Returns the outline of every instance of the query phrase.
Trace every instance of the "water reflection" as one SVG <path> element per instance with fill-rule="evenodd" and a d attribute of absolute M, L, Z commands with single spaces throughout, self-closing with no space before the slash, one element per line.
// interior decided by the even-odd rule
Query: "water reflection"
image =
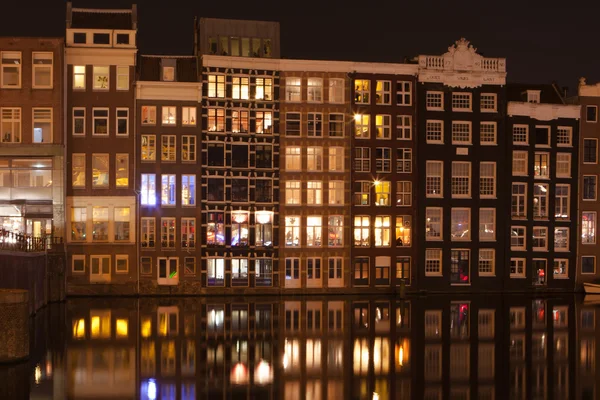
<path fill-rule="evenodd" d="M 53 324 L 61 323 L 64 329 L 47 330 L 49 341 L 41 357 L 32 360 L 30 368 L 12 374 L 29 374 L 31 396 L 42 399 L 82 398 L 165 399 L 259 398 L 267 399 L 497 399 L 595 399 L 598 394 L 595 365 L 597 329 L 596 320 L 597 306 L 571 297 L 532 298 L 523 296 L 447 297 L 428 297 L 403 300 L 392 298 L 357 298 L 313 297 L 306 299 L 253 298 L 250 302 L 231 298 L 179 299 L 75 299 L 62 306 Z"/>

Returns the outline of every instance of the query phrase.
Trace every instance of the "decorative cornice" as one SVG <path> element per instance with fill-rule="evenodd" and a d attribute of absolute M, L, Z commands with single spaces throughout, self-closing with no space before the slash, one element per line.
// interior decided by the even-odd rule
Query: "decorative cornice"
<path fill-rule="evenodd" d="M 508 102 L 508 116 L 526 116 L 541 121 L 549 121 L 561 118 L 575 119 L 580 120 L 580 105 L 551 104 L 520 102 Z"/>
<path fill-rule="evenodd" d="M 486 58 L 476 53 L 477 49 L 472 46 L 466 39 L 462 38 L 448 48 L 448 52 L 440 56 L 421 55 L 418 57 L 419 63 L 419 82 L 437 82 L 453 87 L 476 87 L 484 85 L 506 85 L 506 58 Z"/>
<path fill-rule="evenodd" d="M 136 87 L 136 100 L 158 100 L 181 101 L 194 101 L 200 103 L 202 99 L 201 86 L 203 85 L 199 82 L 178 82 L 138 81 L 135 83 Z"/>
<path fill-rule="evenodd" d="M 112 48 L 68 47 L 66 49 L 66 64 L 71 65 L 125 65 L 132 66 L 136 65 L 136 57 L 137 49 L 133 48 Z"/>

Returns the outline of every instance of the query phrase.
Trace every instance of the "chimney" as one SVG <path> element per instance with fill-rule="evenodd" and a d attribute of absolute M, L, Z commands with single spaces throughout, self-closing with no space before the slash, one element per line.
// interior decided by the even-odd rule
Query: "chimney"
<path fill-rule="evenodd" d="M 66 28 L 69 29 L 71 28 L 72 22 L 72 3 L 69 1 L 66 6 Z"/>
<path fill-rule="evenodd" d="M 132 23 L 132 28 L 133 30 L 137 30 L 137 4 L 133 3 L 135 4 L 132 4 L 132 19 L 131 17 Z"/>

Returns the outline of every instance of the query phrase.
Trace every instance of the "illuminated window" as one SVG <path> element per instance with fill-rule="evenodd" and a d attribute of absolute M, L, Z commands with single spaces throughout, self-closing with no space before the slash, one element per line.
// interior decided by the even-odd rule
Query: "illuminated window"
<path fill-rule="evenodd" d="M 354 117 L 355 138 L 360 139 L 370 139 L 370 114 L 355 114 Z"/>
<path fill-rule="evenodd" d="M 156 205 L 156 176 L 153 174 L 141 174 L 141 205 Z"/>
<path fill-rule="evenodd" d="M 297 205 L 301 204 L 301 181 L 285 181 L 285 205 Z"/>
<path fill-rule="evenodd" d="M 33 59 L 32 63 L 33 73 L 33 80 L 32 84 L 33 88 L 52 88 L 53 84 L 53 53 L 49 52 L 32 52 Z"/>
<path fill-rule="evenodd" d="M 370 269 L 369 261 L 369 257 L 355 257 L 353 264 L 354 264 L 353 269 L 353 284 L 357 286 L 367 286 L 369 283 L 369 267 Z"/>
<path fill-rule="evenodd" d="M 181 175 L 181 186 L 182 184 L 181 190 L 182 206 L 196 206 L 196 175 Z"/>
<path fill-rule="evenodd" d="M 178 326 L 179 322 L 177 306 L 174 307 L 159 307 L 157 313 L 157 327 L 158 335 L 162 337 L 170 336 L 174 336 L 178 334 Z M 149 327 L 148 334 L 151 329 L 151 321 L 148 316 Z M 142 334 L 144 331 L 142 328 Z"/>
<path fill-rule="evenodd" d="M 232 120 L 232 133 L 248 133 L 249 121 L 249 112 L 246 110 L 231 110 Z"/>
<path fill-rule="evenodd" d="M 571 153 L 556 153 L 556 176 L 563 178 L 571 178 Z"/>
<path fill-rule="evenodd" d="M 425 225 L 426 240 L 442 240 L 443 236 L 442 237 L 443 217 L 442 208 L 432 207 L 427 207 L 426 210 L 426 227 Z"/>
<path fill-rule="evenodd" d="M 584 211 L 582 212 L 581 227 L 581 238 L 582 244 L 596 244 L 596 235 L 595 237 L 596 228 L 597 212 Z"/>
<path fill-rule="evenodd" d="M 323 190 L 322 185 L 322 181 L 307 181 L 307 205 L 322 205 L 322 196 Z"/>
<path fill-rule="evenodd" d="M 172 162 L 176 161 L 176 135 L 161 135 L 161 161 Z"/>
<path fill-rule="evenodd" d="M 328 167 L 330 172 L 344 172 L 344 147 L 329 147 L 328 151 L 329 153 L 328 163 Z"/>
<path fill-rule="evenodd" d="M 76 339 L 84 339 L 85 337 L 85 319 L 81 318 L 73 321 L 73 338 Z"/>
<path fill-rule="evenodd" d="M 181 218 L 181 245 L 182 249 L 191 249 L 191 250 L 195 249 L 196 237 L 196 218 Z"/>
<path fill-rule="evenodd" d="M 557 184 L 555 187 L 555 219 L 560 220 L 570 220 L 570 184 Z"/>
<path fill-rule="evenodd" d="M 174 206 L 176 202 L 176 174 L 168 174 L 170 175 L 163 174 L 161 177 L 161 206 Z"/>
<path fill-rule="evenodd" d="M 391 243 L 391 217 L 387 216 L 375 216 L 374 231 L 375 247 L 389 247 Z"/>
<path fill-rule="evenodd" d="M 118 319 L 120 318 L 116 319 L 116 337 L 119 338 L 127 338 L 128 336 L 128 319 Z"/>
<path fill-rule="evenodd" d="M 207 96 L 213 98 L 225 98 L 225 75 L 208 75 L 208 91 Z"/>
<path fill-rule="evenodd" d="M 125 188 L 129 187 L 129 154 L 125 153 L 116 154 L 115 159 L 115 186 L 118 188 Z"/>
<path fill-rule="evenodd" d="M 77 154 L 73 153 L 72 156 L 72 184 L 73 188 L 84 188 L 86 183 L 86 154 L 84 153 Z"/>
<path fill-rule="evenodd" d="M 161 218 L 161 247 L 165 249 L 175 249 L 176 224 L 176 218 Z"/>
<path fill-rule="evenodd" d="M 321 103 L 323 100 L 323 80 L 320 78 L 308 78 L 307 83 L 307 101 L 311 103 Z"/>
<path fill-rule="evenodd" d="M 323 166 L 323 147 L 316 147 L 309 146 L 307 149 L 307 171 L 321 171 Z"/>
<path fill-rule="evenodd" d="M 412 217 L 407 215 L 402 216 L 396 216 L 395 241 L 395 245 L 398 247 L 411 246 Z"/>
<path fill-rule="evenodd" d="M 129 90 L 129 66 L 118 66 L 116 67 L 117 77 L 117 90 Z"/>
<path fill-rule="evenodd" d="M 255 246 L 262 246 L 269 247 L 273 245 L 273 211 L 255 211 Z"/>
<path fill-rule="evenodd" d="M 479 241 L 496 241 L 496 234 L 495 226 L 496 218 L 496 208 L 480 208 L 479 213 Z"/>
<path fill-rule="evenodd" d="M 73 68 L 73 88 L 74 90 L 81 89 L 85 90 L 86 86 L 86 66 L 80 66 L 74 65 Z"/>
<path fill-rule="evenodd" d="M 162 125 L 174 125 L 176 124 L 177 114 L 176 107 L 172 106 L 163 106 L 161 107 L 162 111 Z"/>
<path fill-rule="evenodd" d="M 33 143 L 52 143 L 53 139 L 53 108 L 32 108 L 33 124 Z M 95 130 L 94 133 L 100 133 Z M 105 111 L 108 113 L 108 110 Z"/>
<path fill-rule="evenodd" d="M 109 219 L 109 207 L 93 207 L 92 224 L 93 222 L 93 241 L 108 241 L 109 237 L 108 235 Z"/>
<path fill-rule="evenodd" d="M 224 217 L 224 213 L 220 212 L 209 212 L 207 218 L 207 225 L 206 242 L 208 246 L 221 246 L 225 245 L 225 236 Z"/>
<path fill-rule="evenodd" d="M 344 229 L 343 216 L 329 216 L 328 221 L 328 247 L 339 247 L 343 246 L 343 231 Z"/>
<path fill-rule="evenodd" d="M 273 99 L 272 95 L 273 89 L 273 82 L 271 78 L 267 78 L 257 77 L 255 84 L 255 99 L 260 100 L 264 100 L 269 101 Z"/>
<path fill-rule="evenodd" d="M 370 216 L 354 216 L 354 247 L 370 247 Z"/>
<path fill-rule="evenodd" d="M 353 185 L 354 189 L 353 196 L 353 204 L 359 206 L 366 206 L 370 205 L 370 198 L 371 182 L 367 181 L 355 181 Z"/>
<path fill-rule="evenodd" d="M 299 147 L 286 147 L 285 152 L 285 169 L 288 171 L 302 171 L 301 148 Z"/>
<path fill-rule="evenodd" d="M 344 79 L 330 78 L 329 81 L 329 102 L 332 103 L 340 104 L 344 102 L 345 83 Z"/>
<path fill-rule="evenodd" d="M 300 216 L 286 216 L 285 219 L 285 242 L 286 247 L 296 247 L 300 246 Z"/>
<path fill-rule="evenodd" d="M 534 218 L 548 218 L 548 210 L 549 184 L 534 184 L 533 203 L 533 214 Z"/>
<path fill-rule="evenodd" d="M 210 132 L 224 132 L 225 128 L 225 110 L 222 108 L 208 108 L 207 111 L 207 130 Z"/>
<path fill-rule="evenodd" d="M 370 80 L 356 79 L 354 80 L 355 96 L 355 104 L 370 104 Z"/>
<path fill-rule="evenodd" d="M 185 126 L 196 126 L 196 107 L 182 107 L 182 125 Z"/>
<path fill-rule="evenodd" d="M 225 259 L 221 258 L 208 258 L 207 261 L 207 286 L 212 287 L 220 287 L 224 286 L 225 263 Z"/>
<path fill-rule="evenodd" d="M 96 90 L 109 91 L 109 83 L 110 67 L 106 66 L 93 66 L 93 89 Z"/>
<path fill-rule="evenodd" d="M 114 219 L 113 229 L 114 231 L 114 241 L 130 241 L 130 207 L 114 207 L 113 211 L 114 213 L 113 217 Z"/>
<path fill-rule="evenodd" d="M 307 216 L 306 227 L 307 240 L 306 244 L 310 247 L 322 247 L 322 216 Z"/>
<path fill-rule="evenodd" d="M 569 235 L 570 229 L 566 227 L 555 227 L 554 230 L 554 251 L 569 251 Z"/>
<path fill-rule="evenodd" d="M 102 338 L 103 339 L 107 339 L 111 337 L 111 311 L 105 311 L 91 310 L 90 313 L 90 324 L 91 338 L 94 339 Z"/>
<path fill-rule="evenodd" d="M 470 227 L 471 221 L 471 210 L 467 208 L 459 208 L 453 207 L 451 210 L 451 240 L 456 241 L 469 241 L 471 238 L 471 231 Z"/>
<path fill-rule="evenodd" d="M 273 117 L 272 112 L 268 111 L 255 111 L 255 133 L 260 134 L 265 134 L 272 133 Z"/>
<path fill-rule="evenodd" d="M 143 106 L 141 112 L 141 120 L 142 125 L 155 125 L 156 123 L 156 107 L 154 106 Z"/>
<path fill-rule="evenodd" d="M 513 151 L 512 164 L 512 176 L 528 176 L 528 155 L 527 151 Z"/>
<path fill-rule="evenodd" d="M 285 98 L 287 102 L 301 102 L 301 78 L 293 77 L 285 77 Z"/>
<path fill-rule="evenodd" d="M 249 245 L 249 217 L 248 212 L 242 211 L 231 211 L 231 220 L 231 246 L 240 246 L 245 247 Z"/>
<path fill-rule="evenodd" d="M 1 122 L 0 141 L 4 143 L 21 143 L 21 108 L 1 108 Z M 81 111 L 73 108 L 74 120 L 73 134 L 76 134 L 75 117 L 75 113 Z M 85 109 L 83 109 L 84 114 L 85 116 Z M 85 132 L 83 129 L 83 135 Z M 78 130 L 77 134 L 79 134 Z"/>
<path fill-rule="evenodd" d="M 391 206 L 391 182 L 387 181 L 375 181 L 375 204 L 378 206 Z"/>
<path fill-rule="evenodd" d="M 141 244 L 142 248 L 155 248 L 155 236 L 156 232 L 155 223 L 155 217 L 142 217 L 141 220 Z"/>
<path fill-rule="evenodd" d="M 328 183 L 328 193 L 329 197 L 328 204 L 333 205 L 340 205 L 344 203 L 344 181 L 336 181 L 330 180 Z"/>
<path fill-rule="evenodd" d="M 544 153 L 536 152 L 534 160 L 534 173 L 536 178 L 541 178 L 546 179 L 550 178 L 550 172 L 549 153 Z"/>
<path fill-rule="evenodd" d="M 245 99 L 245 100 L 249 99 L 249 78 L 241 76 L 234 76 L 232 79 L 232 98 L 235 99 Z"/>

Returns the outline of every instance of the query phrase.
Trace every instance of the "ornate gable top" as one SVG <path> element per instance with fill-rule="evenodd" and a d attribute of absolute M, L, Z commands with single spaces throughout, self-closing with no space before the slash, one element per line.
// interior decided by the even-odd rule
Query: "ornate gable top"
<path fill-rule="evenodd" d="M 477 49 L 465 38 L 461 38 L 448 48 L 448 52 L 440 56 L 419 55 L 419 69 L 423 79 L 419 78 L 420 81 L 437 81 L 446 83 L 450 85 L 449 81 L 455 81 L 455 78 L 463 82 L 471 81 L 471 84 L 465 84 L 465 86 L 473 86 L 474 81 L 480 81 L 474 86 L 479 86 L 484 83 L 497 84 L 504 84 L 506 75 L 506 58 L 487 58 L 477 53 Z M 489 76 L 495 76 L 496 79 L 469 79 L 466 75 Z M 457 86 L 464 86 L 458 82 L 453 82 L 450 86 L 456 86 L 454 83 L 459 83 Z"/>

